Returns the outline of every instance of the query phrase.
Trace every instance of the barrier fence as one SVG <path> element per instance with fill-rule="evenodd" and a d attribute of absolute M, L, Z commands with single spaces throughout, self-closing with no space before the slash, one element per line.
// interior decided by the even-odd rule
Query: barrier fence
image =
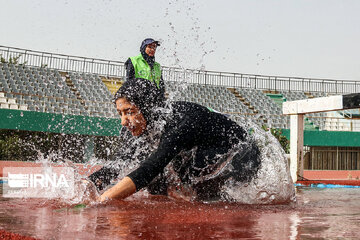
<path fill-rule="evenodd" d="M 264 90 L 287 91 L 319 92 L 338 93 L 351 93 L 360 92 L 360 82 L 347 80 L 318 79 L 310 78 L 272 76 L 222 72 L 181 69 L 177 68 L 163 67 L 163 78 L 167 81 L 178 81 L 197 84 L 203 84 L 216 85 L 230 87 L 237 87 L 259 89 Z M 41 67 L 45 67 L 67 72 L 80 72 L 96 74 L 109 77 L 123 78 L 125 74 L 124 62 L 82 57 L 51 53 L 30 50 L 3 46 L 0 46 L 0 56 L 3 62 L 15 62 L 21 64 L 25 64 L 29 66 Z"/>

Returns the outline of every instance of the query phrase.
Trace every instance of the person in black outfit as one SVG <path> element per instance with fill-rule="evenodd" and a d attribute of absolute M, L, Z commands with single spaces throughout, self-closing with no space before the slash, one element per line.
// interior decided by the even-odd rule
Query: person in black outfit
<path fill-rule="evenodd" d="M 203 200 L 218 199 L 222 197 L 221 189 L 226 181 L 249 182 L 254 179 L 261 164 L 260 151 L 246 130 L 222 114 L 213 112 L 202 106 L 191 102 L 175 102 L 167 103 L 157 98 L 158 90 L 148 81 L 141 79 L 128 79 L 115 95 L 115 101 L 118 111 L 121 116 L 122 125 L 127 129 L 127 137 L 114 163 L 125 161 L 129 164 L 133 161 L 140 161 L 139 166 L 120 181 L 101 195 L 100 201 L 113 198 L 124 198 L 147 186 L 152 194 L 167 194 L 170 189 L 184 189 L 183 194 L 190 193 L 192 199 Z M 119 170 L 113 165 L 108 165 L 88 177 L 100 190 L 106 187 L 110 181 L 119 176 Z M 163 125 L 157 139 L 151 140 L 154 130 L 162 123 Z M 139 138 L 143 138 L 143 141 L 135 141 Z"/>

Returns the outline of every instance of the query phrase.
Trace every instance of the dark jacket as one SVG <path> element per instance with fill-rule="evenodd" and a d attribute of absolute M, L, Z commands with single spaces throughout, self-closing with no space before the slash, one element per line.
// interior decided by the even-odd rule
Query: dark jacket
<path fill-rule="evenodd" d="M 157 149 L 153 151 L 144 151 L 141 155 L 141 163 L 139 167 L 127 175 L 131 178 L 135 185 L 137 190 L 150 186 L 155 189 L 154 193 L 166 193 L 167 182 L 166 178 L 156 183 L 164 186 L 151 186 L 151 182 L 157 177 L 166 175 L 164 170 L 170 163 L 171 171 L 176 173 L 178 179 L 184 184 L 190 185 L 203 198 L 213 197 L 213 193 L 217 194 L 223 183 L 228 179 L 232 177 L 235 181 L 250 181 L 255 177 L 260 165 L 259 151 L 257 147 L 250 139 L 245 129 L 223 115 L 215 112 L 211 112 L 206 108 L 197 104 L 188 102 L 175 102 L 171 104 L 172 111 L 166 119 L 166 123 L 161 135 Z M 89 176 L 92 181 L 96 182 L 96 179 L 101 178 L 102 182 L 101 188 L 108 184 L 117 174 L 113 168 L 107 167 Z M 117 161 L 129 161 L 132 157 L 129 149 L 122 149 L 116 160 Z M 233 166 L 227 168 L 218 175 L 214 174 L 223 168 L 227 162 Z M 235 147 L 236 152 L 229 161 L 229 153 Z M 124 155 L 125 150 L 130 154 Z"/>

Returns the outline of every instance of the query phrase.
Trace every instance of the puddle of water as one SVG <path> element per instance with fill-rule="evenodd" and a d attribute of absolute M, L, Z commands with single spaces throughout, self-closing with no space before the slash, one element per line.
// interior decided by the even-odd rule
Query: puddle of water
<path fill-rule="evenodd" d="M 243 205 L 236 203 L 215 203 L 209 204 L 178 201 L 162 196 L 152 196 L 141 192 L 123 201 L 114 201 L 105 205 L 92 206 L 84 208 L 70 206 L 53 200 L 35 199 L 10 199 L 0 198 L 0 229 L 42 239 L 176 239 L 237 239 L 242 238 L 257 239 L 357 239 L 360 235 L 358 231 L 360 224 L 360 203 L 358 199 L 360 189 L 304 189 L 298 189 L 296 202 L 288 205 Z"/>

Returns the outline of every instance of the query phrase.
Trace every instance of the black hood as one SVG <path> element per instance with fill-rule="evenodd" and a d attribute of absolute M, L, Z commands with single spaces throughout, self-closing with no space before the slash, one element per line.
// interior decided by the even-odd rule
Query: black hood
<path fill-rule="evenodd" d="M 147 45 L 152 43 L 156 43 L 158 47 L 159 46 L 160 46 L 159 42 L 151 38 L 148 38 L 143 40 L 140 47 L 140 51 L 142 55 L 145 60 L 149 65 L 152 69 L 155 61 L 155 55 L 154 57 L 150 57 L 145 51 Z"/>
<path fill-rule="evenodd" d="M 137 106 L 141 112 L 148 123 L 150 123 L 157 119 L 158 115 L 154 110 L 165 105 L 165 100 L 162 96 L 160 91 L 153 83 L 145 79 L 137 78 L 135 79 L 130 79 L 125 82 L 119 89 L 116 93 L 114 97 L 114 102 L 119 98 L 125 97 L 129 101 Z"/>
<path fill-rule="evenodd" d="M 153 68 L 153 66 L 155 62 L 155 57 L 153 57 L 155 56 L 151 57 L 145 52 L 146 45 L 145 47 L 142 51 L 141 49 L 141 54 L 145 60 L 151 68 L 152 70 Z"/>

